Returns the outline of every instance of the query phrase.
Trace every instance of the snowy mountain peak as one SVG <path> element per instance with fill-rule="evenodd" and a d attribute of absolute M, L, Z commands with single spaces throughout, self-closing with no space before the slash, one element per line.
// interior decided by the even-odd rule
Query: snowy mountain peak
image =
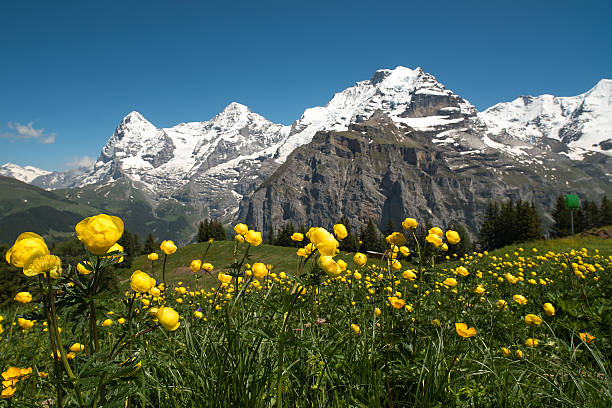
<path fill-rule="evenodd" d="M 280 163 L 284 162 L 289 153 L 299 146 L 310 142 L 317 131 L 324 130 L 346 130 L 349 124 L 362 122 L 368 119 L 375 111 L 380 110 L 398 124 L 406 125 L 414 129 L 425 131 L 436 131 L 459 125 L 468 117 L 474 116 L 477 112 L 474 106 L 439 83 L 434 76 L 425 72 L 419 67 L 415 69 L 399 66 L 394 69 L 378 69 L 369 80 L 358 82 L 353 86 L 335 94 L 327 105 L 307 109 L 299 120 L 294 123 L 289 137 L 278 150 L 277 161 Z"/>
<path fill-rule="evenodd" d="M 11 177 L 23 182 L 28 183 L 40 176 L 46 175 L 52 172 L 44 170 L 31 166 L 22 167 L 16 164 L 12 163 L 6 163 L 0 167 L 0 175 L 8 177 Z"/>

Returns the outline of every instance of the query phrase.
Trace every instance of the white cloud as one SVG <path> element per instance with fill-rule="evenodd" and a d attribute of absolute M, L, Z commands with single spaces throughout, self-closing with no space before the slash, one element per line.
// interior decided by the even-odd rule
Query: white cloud
<path fill-rule="evenodd" d="M 63 163 L 63 165 L 71 168 L 80 167 L 85 167 L 89 168 L 93 166 L 96 161 L 96 159 L 88 156 L 85 156 L 81 157 L 76 157 L 72 160 L 68 162 Z"/>
<path fill-rule="evenodd" d="M 43 144 L 50 144 L 55 142 L 56 133 L 45 134 L 44 130 L 43 128 L 37 129 L 33 127 L 33 122 L 28 122 L 30 123 L 24 125 L 18 122 L 8 122 L 8 126 L 13 132 L 5 132 L 0 134 L 4 138 L 16 140 L 21 140 L 34 139 Z"/>

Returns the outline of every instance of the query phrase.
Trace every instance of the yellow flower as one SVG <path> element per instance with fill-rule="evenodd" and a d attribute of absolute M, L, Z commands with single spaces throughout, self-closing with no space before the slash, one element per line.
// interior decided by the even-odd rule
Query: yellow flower
<path fill-rule="evenodd" d="M 174 331 L 180 326 L 179 317 L 178 313 L 174 309 L 167 307 L 162 306 L 158 310 L 156 316 L 160 324 L 168 331 Z"/>
<path fill-rule="evenodd" d="M 261 233 L 253 230 L 249 230 L 245 233 L 244 237 L 246 242 L 253 246 L 257 246 L 261 244 L 262 240 Z"/>
<path fill-rule="evenodd" d="M 531 348 L 535 348 L 538 347 L 539 343 L 538 340 L 530 338 L 528 338 L 525 343 L 526 346 Z"/>
<path fill-rule="evenodd" d="M 125 318 L 120 318 L 116 321 L 120 324 L 124 324 L 125 322 Z"/>
<path fill-rule="evenodd" d="M 408 256 L 410 255 L 410 251 L 408 247 L 404 246 L 400 246 L 399 250 L 404 256 Z"/>
<path fill-rule="evenodd" d="M 102 323 L 102 326 L 105 327 L 111 326 L 113 323 L 112 319 L 108 318 L 109 319 L 105 319 Z"/>
<path fill-rule="evenodd" d="M 154 286 L 149 289 L 149 294 L 155 297 L 159 297 L 161 294 L 161 290 Z"/>
<path fill-rule="evenodd" d="M 374 308 L 374 312 L 376 316 L 380 316 L 381 314 L 382 313 L 380 308 L 376 307 Z"/>
<path fill-rule="evenodd" d="M 32 328 L 34 325 L 34 321 L 23 318 L 18 318 L 17 322 L 18 324 L 21 328 L 26 330 Z"/>
<path fill-rule="evenodd" d="M 413 270 L 407 270 L 402 273 L 402 277 L 405 279 L 413 281 L 414 280 L 418 277 L 417 276 Z"/>
<path fill-rule="evenodd" d="M 518 349 L 515 352 L 515 354 L 516 358 L 521 359 L 523 358 L 523 354 L 522 350 Z"/>
<path fill-rule="evenodd" d="M 202 269 L 208 272 L 212 272 L 214 268 L 214 266 L 210 263 L 205 263 L 201 265 Z"/>
<path fill-rule="evenodd" d="M 398 260 L 394 259 L 391 263 L 391 267 L 395 270 L 397 270 L 401 269 L 401 264 Z"/>
<path fill-rule="evenodd" d="M 436 248 L 439 248 L 442 244 L 443 243 L 441 238 L 440 237 L 440 236 L 434 234 L 430 234 L 426 236 L 426 241 L 431 244 Z"/>
<path fill-rule="evenodd" d="M 12 265 L 19 268 L 25 268 L 35 259 L 42 256 L 51 254 L 50 253 L 42 237 L 32 232 L 26 232 L 19 235 L 12 247 L 7 252 L 5 257 L 7 262 Z"/>
<path fill-rule="evenodd" d="M 239 235 L 244 235 L 246 234 L 248 230 L 248 226 L 246 224 L 240 223 L 234 227 L 234 231 Z"/>
<path fill-rule="evenodd" d="M 106 254 L 109 248 L 118 241 L 122 234 L 124 229 L 123 221 L 120 218 L 103 214 L 98 215 L 86 218 L 77 224 L 75 228 L 78 239 L 83 242 L 86 247 L 92 254 L 100 256 Z"/>
<path fill-rule="evenodd" d="M 366 264 L 367 262 L 367 257 L 365 254 L 358 252 L 354 255 L 353 259 L 354 263 L 360 267 Z"/>
<path fill-rule="evenodd" d="M 201 260 L 199 260 L 195 259 L 197 260 L 192 260 L 189 267 L 190 269 L 193 273 L 197 273 L 201 268 L 202 267 L 202 263 Z"/>
<path fill-rule="evenodd" d="M 411 218 L 406 218 L 402 223 L 402 227 L 407 230 L 415 229 L 418 225 L 418 223 L 415 219 Z"/>
<path fill-rule="evenodd" d="M 334 233 L 338 239 L 342 240 L 347 237 L 348 234 L 347 231 L 346 227 L 342 224 L 335 224 L 333 228 Z"/>
<path fill-rule="evenodd" d="M 467 326 L 465 323 L 455 323 L 455 327 L 458 335 L 464 338 L 469 338 L 473 336 L 477 333 L 475 328 L 470 326 L 469 330 Z"/>
<path fill-rule="evenodd" d="M 319 267 L 325 271 L 330 277 L 335 277 L 339 276 L 341 272 L 340 267 L 334 259 L 330 256 L 323 255 L 319 257 L 318 262 Z"/>
<path fill-rule="evenodd" d="M 595 337 L 586 332 L 584 333 L 579 333 L 579 336 L 582 341 L 586 343 L 590 343 L 594 341 Z"/>
<path fill-rule="evenodd" d="M 447 287 L 454 287 L 458 284 L 457 283 L 456 279 L 452 278 L 448 277 L 450 278 L 446 278 L 442 283 Z"/>
<path fill-rule="evenodd" d="M 505 357 L 510 357 L 512 355 L 511 351 L 507 348 L 506 347 L 502 347 L 501 349 L 504 356 Z"/>
<path fill-rule="evenodd" d="M 303 241 L 304 237 L 302 233 L 300 233 L 296 232 L 291 235 L 291 239 L 296 242 L 300 242 Z"/>
<path fill-rule="evenodd" d="M 550 303 L 545 303 L 543 306 L 543 308 L 545 312 L 546 315 L 550 317 L 555 315 L 555 310 L 554 306 Z"/>
<path fill-rule="evenodd" d="M 469 275 L 469 271 L 464 267 L 463 266 L 459 266 L 456 270 L 459 275 L 464 276 L 464 277 Z"/>
<path fill-rule="evenodd" d="M 226 274 L 222 272 L 219 272 L 218 276 L 218 280 L 223 283 L 227 284 L 231 281 L 232 277 L 231 275 Z"/>
<path fill-rule="evenodd" d="M 167 240 L 166 240 L 161 243 L 160 248 L 163 253 L 167 255 L 170 255 L 176 252 L 177 248 L 173 241 Z"/>
<path fill-rule="evenodd" d="M 20 303 L 26 304 L 32 301 L 32 295 L 28 292 L 20 292 L 15 296 L 14 300 Z"/>
<path fill-rule="evenodd" d="M 393 307 L 397 309 L 400 309 L 404 307 L 405 305 L 405 300 L 399 298 L 395 296 L 391 297 L 388 297 L 388 300 Z"/>
<path fill-rule="evenodd" d="M 525 305 L 527 303 L 527 299 L 524 296 L 520 295 L 514 295 L 513 298 L 513 300 L 517 303 L 521 305 Z"/>
<path fill-rule="evenodd" d="M 114 252 L 124 252 L 124 248 L 119 244 L 115 243 L 108 249 L 107 254 Z M 114 264 L 115 263 L 121 263 L 123 260 L 123 256 L 119 256 L 115 255 L 110 257 Z"/>
<path fill-rule="evenodd" d="M 526 324 L 531 327 L 540 325 L 542 323 L 542 319 L 538 316 L 533 314 L 527 314 L 524 319 Z"/>
<path fill-rule="evenodd" d="M 398 232 L 393 232 L 393 233 L 386 237 L 386 239 L 387 243 L 392 244 L 397 246 L 401 246 L 406 244 L 406 240 L 403 234 Z"/>
<path fill-rule="evenodd" d="M 359 326 L 355 324 L 351 324 L 350 328 L 351 328 L 352 331 L 356 334 L 360 334 L 361 332 L 360 328 Z"/>
<path fill-rule="evenodd" d="M 448 230 L 445 235 L 447 240 L 450 244 L 454 245 L 460 242 L 460 237 L 458 233 L 456 231 Z"/>
<path fill-rule="evenodd" d="M 438 227 L 434 227 L 430 229 L 429 228 L 428 235 L 433 235 L 437 236 L 441 239 L 443 236 L 443 231 Z"/>
<path fill-rule="evenodd" d="M 239 243 L 244 243 L 245 239 L 244 240 L 244 236 L 240 235 L 235 235 L 234 239 Z"/>
<path fill-rule="evenodd" d="M 151 277 L 146 273 L 140 270 L 135 270 L 131 276 L 130 281 L 130 287 L 135 291 L 141 293 L 147 292 L 154 287 L 156 283 L 155 279 Z"/>
<path fill-rule="evenodd" d="M 73 352 L 80 352 L 84 350 L 85 348 L 86 347 L 82 344 L 78 343 L 74 343 L 70 348 L 70 351 Z"/>
<path fill-rule="evenodd" d="M 340 259 L 339 258 L 336 262 L 340 268 L 341 273 L 342 272 L 346 271 L 348 265 L 347 264 L 344 260 Z"/>
<path fill-rule="evenodd" d="M 52 279 L 58 279 L 62 272 L 61 263 L 60 258 L 54 255 L 45 255 L 34 259 L 23 269 L 23 273 L 28 276 L 34 276 L 40 274 L 46 275 L 48 272 Z"/>
<path fill-rule="evenodd" d="M 78 273 L 82 275 L 87 275 L 94 271 L 92 270 L 94 269 L 90 262 L 86 261 L 80 261 L 77 265 L 77 269 Z"/>
<path fill-rule="evenodd" d="M 260 280 L 264 278 L 268 273 L 269 272 L 265 264 L 257 262 L 259 263 L 253 263 L 252 269 L 253 275 L 256 279 Z"/>
<path fill-rule="evenodd" d="M 158 254 L 154 252 L 153 253 L 149 253 L 147 257 L 149 260 L 153 261 L 158 260 Z"/>
<path fill-rule="evenodd" d="M 202 319 L 203 317 L 203 313 L 201 311 L 197 310 L 194 313 L 194 317 L 198 319 Z"/>
<path fill-rule="evenodd" d="M 485 292 L 485 289 L 480 285 L 479 285 L 474 289 L 474 293 L 475 293 L 482 296 Z"/>

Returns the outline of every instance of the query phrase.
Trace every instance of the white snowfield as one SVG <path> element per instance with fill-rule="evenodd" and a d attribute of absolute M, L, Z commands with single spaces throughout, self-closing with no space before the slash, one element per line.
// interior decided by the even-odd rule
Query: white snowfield
<path fill-rule="evenodd" d="M 51 172 L 37 168 L 32 166 L 28 166 L 22 167 L 18 165 L 11 163 L 6 163 L 0 167 L 0 175 L 13 178 L 23 182 L 29 183 L 36 178 L 40 176 L 50 174 Z"/>

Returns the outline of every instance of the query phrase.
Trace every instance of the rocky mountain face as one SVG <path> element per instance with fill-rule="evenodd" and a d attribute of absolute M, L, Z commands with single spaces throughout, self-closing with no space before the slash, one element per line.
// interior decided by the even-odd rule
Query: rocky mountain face
<path fill-rule="evenodd" d="M 46 174 L 29 181 L 48 189 L 74 187 L 66 196 L 98 196 L 126 188 L 145 201 L 152 215 L 168 222 L 181 218 L 181 231 L 173 238 L 183 242 L 198 219 L 209 217 L 228 222 L 245 219 L 265 232 L 270 222 L 299 221 L 308 216 L 308 224 L 315 222 L 327 224 L 336 220 L 339 211 L 350 217 L 370 216 L 381 225 L 401 209 L 414 211 L 434 223 L 455 219 L 471 225 L 489 196 L 548 200 L 547 192 L 556 187 L 556 194 L 574 188 L 574 182 L 584 189 L 587 180 L 595 195 L 608 191 L 599 182 L 611 182 L 612 80 L 603 80 L 586 93 L 573 97 L 537 96 L 501 103 L 479 113 L 470 103 L 444 86 L 420 68 L 398 67 L 376 71 L 372 77 L 334 95 L 327 105 L 308 109 L 290 126 L 275 124 L 237 103 L 231 104 L 209 121 L 184 123 L 168 128 L 158 128 L 137 112 L 132 112 L 123 119 L 102 150 L 92 170 L 84 172 Z M 325 161 L 339 159 L 356 173 L 346 175 L 344 194 L 352 197 L 362 210 L 347 202 L 336 209 L 319 183 L 320 179 L 342 181 L 323 170 L 334 165 Z M 310 179 L 300 179 L 297 164 L 301 160 L 309 163 Z M 300 200 L 313 200 L 312 204 L 288 203 L 295 195 L 294 189 L 307 192 Z M 378 159 L 385 155 L 394 160 L 392 166 Z M 316 206 L 326 207 L 335 214 L 315 211 Z M 351 163 L 343 161 L 343 154 L 352 157 Z M 288 168 L 296 173 L 290 176 L 284 173 Z M 449 185 L 459 189 L 455 195 Z M 366 137 L 369 146 L 361 146 Z M 373 201 L 383 199 L 378 207 Z"/>
<path fill-rule="evenodd" d="M 480 135 L 471 129 L 456 128 L 445 130 L 454 134 L 453 143 L 435 143 L 428 132 L 416 130 L 407 126 L 400 127 L 379 109 L 365 122 L 351 125 L 347 131 L 323 131 L 316 133 L 312 141 L 291 153 L 283 165 L 247 199 L 241 203 L 239 218 L 263 231 L 267 231 L 270 225 L 279 226 L 290 220 L 295 224 L 328 226 L 344 216 L 353 221 L 356 228 L 366 223 L 369 217 L 382 227 L 391 217 L 397 226 L 405 216 L 410 216 L 435 225 L 445 226 L 455 221 L 463 222 L 472 233 L 477 232 L 489 200 L 496 198 L 518 198 L 536 202 L 547 216 L 558 194 L 566 192 L 581 192 L 590 197 L 612 193 L 611 177 L 605 175 L 605 169 L 612 169 L 612 157 L 597 154 L 583 161 L 573 161 L 565 156 L 551 153 L 546 156 L 540 151 L 540 163 L 523 163 L 521 159 L 504 153 L 483 143 Z M 553 162 L 558 169 L 549 167 Z"/>

